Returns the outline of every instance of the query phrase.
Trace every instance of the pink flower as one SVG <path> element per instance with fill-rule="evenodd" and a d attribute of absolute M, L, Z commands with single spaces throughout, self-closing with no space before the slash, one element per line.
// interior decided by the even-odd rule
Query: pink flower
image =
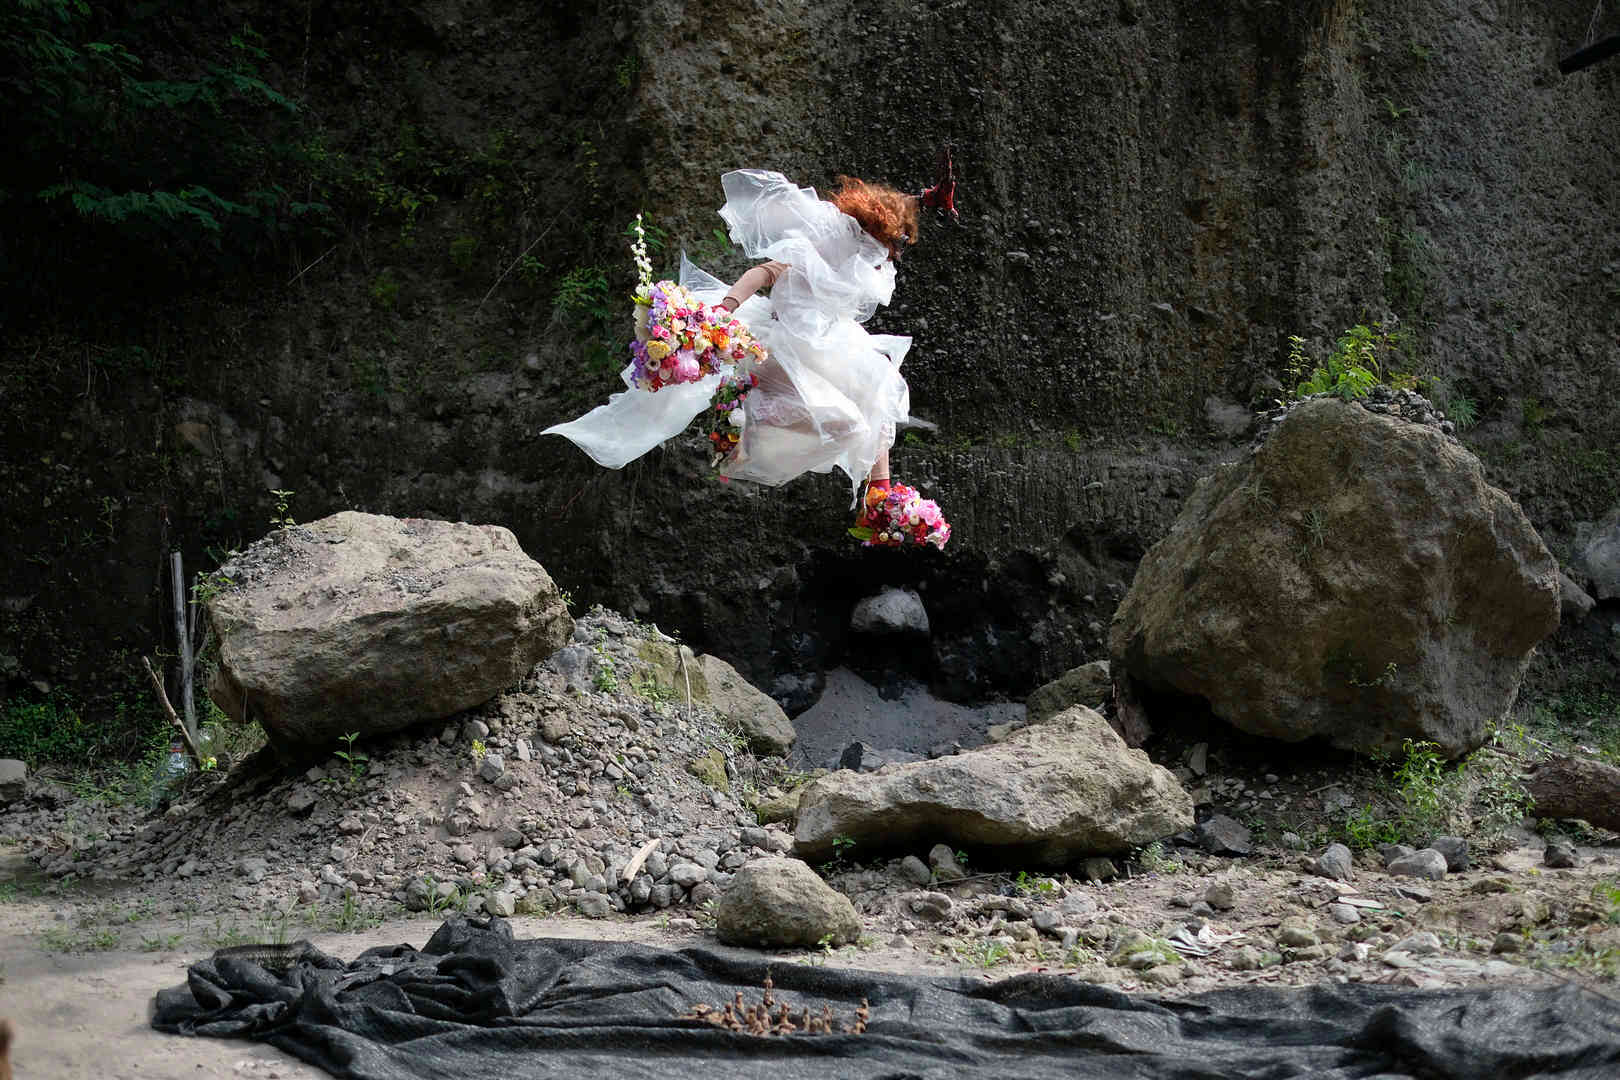
<path fill-rule="evenodd" d="M 684 382 L 697 381 L 700 371 L 698 359 L 689 349 L 683 349 L 675 354 L 675 375 L 678 380 Z"/>

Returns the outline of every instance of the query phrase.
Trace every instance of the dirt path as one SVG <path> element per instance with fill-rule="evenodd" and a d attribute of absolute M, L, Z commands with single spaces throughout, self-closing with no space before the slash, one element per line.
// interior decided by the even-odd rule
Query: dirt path
<path fill-rule="evenodd" d="M 28 894 L 38 880 L 15 852 L 0 851 L 0 886 L 9 898 L 0 908 L 0 1016 L 10 1016 L 18 1031 L 13 1060 L 18 1077 L 108 1080 L 194 1080 L 219 1077 L 254 1077 L 323 1080 L 329 1076 L 263 1044 L 208 1038 L 185 1038 L 153 1031 L 148 1024 L 149 1006 L 157 991 L 184 983 L 188 965 L 252 932 L 253 927 L 235 922 L 144 920 L 116 928 L 117 947 L 98 948 L 116 935 L 106 926 L 87 925 L 72 909 L 85 906 L 60 896 Z M 666 925 L 661 917 L 615 920 L 518 916 L 510 920 L 516 936 L 632 942 L 673 949 L 696 944 L 717 949 L 712 935 Z M 421 947 L 441 923 L 438 916 L 395 919 L 358 933 L 311 932 L 307 936 L 319 949 L 348 960 L 370 947 L 406 943 Z M 874 970 L 950 974 L 961 966 L 909 950 L 878 948 L 819 956 L 785 953 L 783 962 L 812 962 Z M 122 894 L 106 894 L 100 910 L 130 910 Z"/>

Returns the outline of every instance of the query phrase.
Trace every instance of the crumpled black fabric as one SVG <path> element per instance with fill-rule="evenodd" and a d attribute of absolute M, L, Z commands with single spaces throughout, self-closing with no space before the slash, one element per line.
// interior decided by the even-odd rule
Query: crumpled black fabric
<path fill-rule="evenodd" d="M 1613 1080 L 1620 1075 L 1620 1004 L 1575 986 L 1418 991 L 1354 984 L 1297 989 L 1234 988 L 1182 999 L 1133 996 L 1061 976 L 1025 975 L 999 980 L 905 976 L 832 969 L 697 948 L 668 951 L 633 945 L 557 939 L 516 940 L 503 919 L 446 921 L 421 951 L 404 945 L 369 950 L 347 966 L 302 961 L 280 976 L 255 963 L 217 955 L 190 968 L 188 984 L 158 993 L 151 1024 L 167 1033 L 260 1039 L 339 1077 L 363 1080 L 465 1080 L 568 1077 L 659 1078 L 767 1077 L 771 1080 L 919 1080 L 923 1078 L 1204 1080 L 1208 1078 L 1406 1078 L 1474 1080 L 1549 1077 Z M 679 1017 L 699 1001 L 720 1007 L 738 991 L 757 1002 L 768 969 L 778 998 L 850 1019 L 863 996 L 871 1002 L 865 1034 L 750 1036 Z"/>

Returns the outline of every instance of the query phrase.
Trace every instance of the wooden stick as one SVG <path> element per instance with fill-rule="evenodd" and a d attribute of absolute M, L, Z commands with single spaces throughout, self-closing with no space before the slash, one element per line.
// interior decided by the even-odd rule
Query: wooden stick
<path fill-rule="evenodd" d="M 171 571 L 173 600 L 180 668 L 180 691 L 185 730 L 194 745 L 198 735 L 193 692 L 193 660 L 185 594 L 185 579 L 181 552 L 176 550 L 171 553 Z"/>
<path fill-rule="evenodd" d="M 142 662 L 153 684 L 163 708 L 170 722 L 180 733 L 194 760 L 200 769 L 203 763 L 203 759 L 196 742 L 188 732 L 169 701 L 162 680 L 147 657 L 143 656 Z"/>

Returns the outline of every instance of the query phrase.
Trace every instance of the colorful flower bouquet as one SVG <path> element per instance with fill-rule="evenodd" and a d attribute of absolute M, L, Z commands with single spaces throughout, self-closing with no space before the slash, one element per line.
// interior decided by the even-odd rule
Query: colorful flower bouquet
<path fill-rule="evenodd" d="M 761 364 L 768 352 L 723 305 L 705 306 L 689 290 L 670 280 L 651 282 L 651 264 L 647 258 L 640 214 L 633 228 L 638 239 L 632 244 L 640 279 L 634 295 L 636 338 L 630 345 L 633 367 L 631 379 L 634 386 L 654 392 L 666 386 L 695 382 L 743 363 Z"/>
<path fill-rule="evenodd" d="M 710 467 L 716 467 L 733 452 L 739 443 L 745 422 L 744 399 L 757 383 L 759 378 L 751 371 L 740 373 L 733 371 L 724 375 L 712 402 L 714 413 L 712 427 L 708 436 L 713 454 Z"/>
<path fill-rule="evenodd" d="M 951 528 L 935 501 L 921 498 L 915 489 L 901 484 L 894 484 L 887 489 L 869 489 L 857 525 L 849 530 L 850 535 L 861 541 L 863 546 L 882 546 L 895 547 L 930 544 L 942 550 L 951 535 Z"/>

